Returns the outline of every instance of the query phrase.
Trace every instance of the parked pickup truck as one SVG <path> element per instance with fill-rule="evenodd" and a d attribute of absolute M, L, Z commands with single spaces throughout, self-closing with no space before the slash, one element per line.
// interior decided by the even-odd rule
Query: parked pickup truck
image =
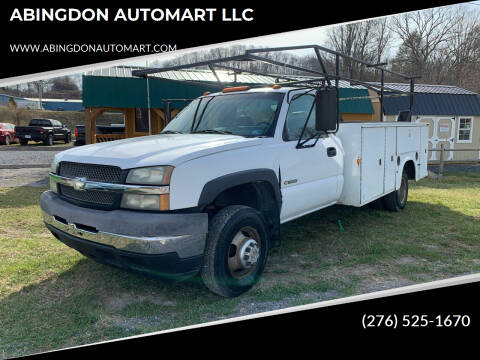
<path fill-rule="evenodd" d="M 61 140 L 66 144 L 71 142 L 71 131 L 61 123 L 58 121 L 53 119 L 35 118 L 36 119 L 31 119 L 28 126 L 16 126 L 15 129 L 16 135 L 19 139 L 21 145 L 27 145 L 29 141 L 42 142 L 46 145 L 53 145 L 53 141 Z"/>
<path fill-rule="evenodd" d="M 50 190 L 40 195 L 44 223 L 56 238 L 85 255 L 100 262 L 165 278 L 182 278 L 200 273 L 205 285 L 215 293 L 229 297 L 236 296 L 248 290 L 257 282 L 265 267 L 269 250 L 280 243 L 280 225 L 304 215 L 335 204 L 341 204 L 359 207 L 377 200 L 388 210 L 399 211 L 406 206 L 408 194 L 408 180 L 418 180 L 427 175 L 427 125 L 407 122 L 339 123 L 337 113 L 338 97 L 332 89 L 302 89 L 275 85 L 271 88 L 231 88 L 195 99 L 170 122 L 161 134 L 89 145 L 56 154 L 50 173 Z"/>
<path fill-rule="evenodd" d="M 123 134 L 125 131 L 125 125 L 121 124 L 112 124 L 109 126 L 104 126 L 100 125 L 96 126 L 96 134 Z M 85 125 L 75 125 L 75 137 L 74 146 L 78 146 L 85 145 Z"/>

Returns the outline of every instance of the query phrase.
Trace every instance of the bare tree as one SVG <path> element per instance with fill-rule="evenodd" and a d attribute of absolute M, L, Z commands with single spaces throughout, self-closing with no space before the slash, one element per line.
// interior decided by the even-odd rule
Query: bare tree
<path fill-rule="evenodd" d="M 439 83 L 450 83 L 469 88 L 479 90 L 480 72 L 480 23 L 478 13 L 468 11 L 465 8 L 455 14 L 455 23 L 451 30 L 452 34 L 448 42 L 448 46 L 440 52 L 434 60 L 436 67 L 436 81 Z"/>
<path fill-rule="evenodd" d="M 394 65 L 397 69 L 411 74 L 411 75 L 422 74 L 426 79 L 430 79 L 432 74 L 429 71 L 429 63 L 434 57 L 436 53 L 446 48 L 453 35 L 451 30 L 455 20 L 454 13 L 451 8 L 434 8 L 432 9 L 424 10 L 392 17 L 391 29 L 401 41 L 401 45 L 397 54 Z"/>
<path fill-rule="evenodd" d="M 388 21 L 386 17 L 383 19 L 366 21 L 343 25 L 338 26 L 331 29 L 328 34 L 327 46 L 345 54 L 354 57 L 373 63 L 378 63 L 385 59 L 393 38 L 392 31 L 388 25 Z M 376 72 L 372 73 L 364 66 L 347 59 L 342 60 L 341 69 L 343 75 L 348 76 L 352 75 L 357 78 L 364 80 L 376 77 Z"/>

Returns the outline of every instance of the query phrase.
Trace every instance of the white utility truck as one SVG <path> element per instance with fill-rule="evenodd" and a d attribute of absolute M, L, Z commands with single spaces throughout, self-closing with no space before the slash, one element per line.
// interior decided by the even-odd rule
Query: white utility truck
<path fill-rule="evenodd" d="M 276 86 L 259 88 L 234 87 L 196 98 L 168 124 L 161 134 L 89 145 L 56 154 L 50 173 L 50 190 L 41 195 L 44 223 L 56 238 L 85 255 L 100 262 L 165 278 L 180 279 L 200 273 L 207 287 L 215 293 L 225 296 L 236 296 L 250 289 L 258 280 L 264 269 L 270 247 L 280 245 L 280 224 L 335 204 L 361 206 L 377 200 L 388 210 L 399 211 L 407 204 L 408 180 L 418 180 L 427 175 L 427 125 L 408 122 L 370 122 L 346 123 L 339 121 L 337 88 L 331 86 L 303 88 Z"/>

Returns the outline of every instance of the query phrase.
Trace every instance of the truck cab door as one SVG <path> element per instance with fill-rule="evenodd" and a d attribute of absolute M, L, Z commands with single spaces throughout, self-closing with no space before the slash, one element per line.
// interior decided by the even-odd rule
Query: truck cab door
<path fill-rule="evenodd" d="M 315 125 L 315 98 L 314 93 L 294 98 L 290 102 L 283 131 L 283 142 L 279 156 L 282 194 L 283 200 L 281 215 L 281 221 L 284 222 L 335 203 L 339 198 L 343 181 L 343 151 L 340 140 L 334 135 L 330 135 L 319 138 L 314 147 L 297 148 L 298 141 L 307 118 L 309 119 L 301 139 L 306 139 L 316 134 Z M 311 139 L 304 145 L 313 145 L 316 139 Z"/>

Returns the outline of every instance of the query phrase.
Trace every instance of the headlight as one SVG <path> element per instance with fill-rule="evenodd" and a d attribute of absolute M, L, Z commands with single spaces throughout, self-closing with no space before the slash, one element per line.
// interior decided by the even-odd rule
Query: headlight
<path fill-rule="evenodd" d="M 159 195 L 148 195 L 130 194 L 126 193 L 122 195 L 121 207 L 124 208 L 142 210 L 169 210 L 169 194 Z"/>
<path fill-rule="evenodd" d="M 170 166 L 157 166 L 155 167 L 151 167 L 139 168 L 130 170 L 127 176 L 126 183 L 130 184 L 149 185 L 168 185 L 170 181 L 171 174 L 174 168 Z"/>

